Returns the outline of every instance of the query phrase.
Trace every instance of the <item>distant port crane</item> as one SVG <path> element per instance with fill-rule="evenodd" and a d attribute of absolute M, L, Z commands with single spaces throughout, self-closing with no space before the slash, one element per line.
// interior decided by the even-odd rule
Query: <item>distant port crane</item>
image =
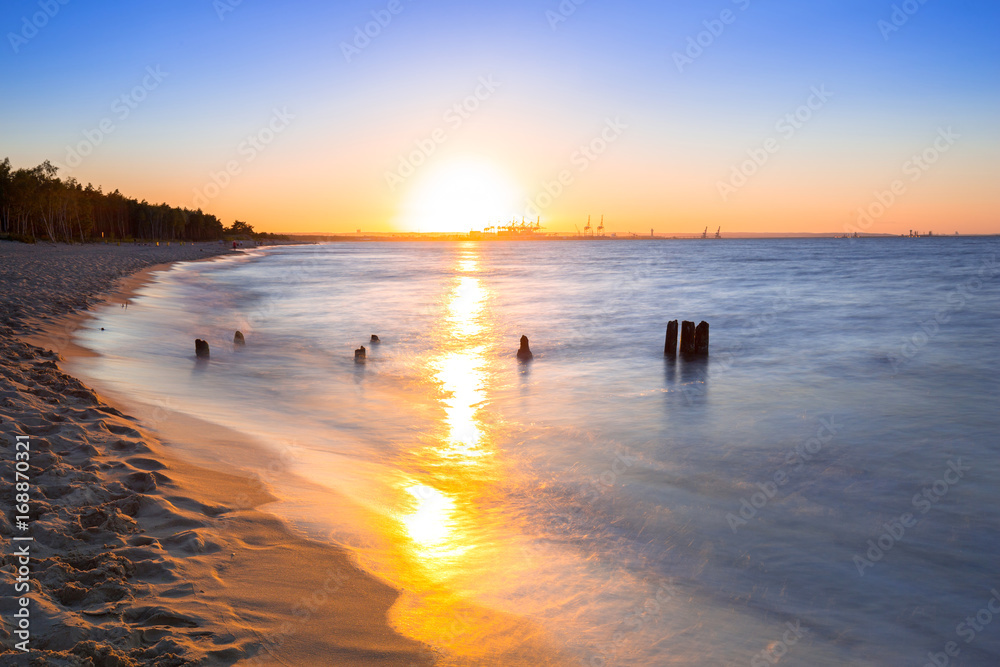
<path fill-rule="evenodd" d="M 499 224 L 493 227 L 487 227 L 488 230 L 492 229 L 499 237 L 525 237 L 532 236 L 542 228 L 539 215 L 535 223 L 526 222 L 523 216 L 520 222 L 513 218 L 508 224 Z"/>
<path fill-rule="evenodd" d="M 597 228 L 598 235 L 602 237 L 604 236 L 604 230 L 605 228 L 603 222 L 603 216 L 602 214 L 600 223 L 598 227 Z"/>

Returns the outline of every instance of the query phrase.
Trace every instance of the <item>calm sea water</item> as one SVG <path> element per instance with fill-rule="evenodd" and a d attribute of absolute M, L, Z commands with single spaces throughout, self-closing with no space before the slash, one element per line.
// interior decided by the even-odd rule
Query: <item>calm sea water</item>
<path fill-rule="evenodd" d="M 390 620 L 402 631 L 470 662 L 487 652 L 512 650 L 521 638 L 509 619 L 528 619 L 584 665 L 935 664 L 1000 664 L 1000 371 L 997 239 L 943 239 L 345 244 L 271 248 L 235 258 L 178 265 L 142 290 L 127 309 L 107 308 L 79 336 L 102 356 L 76 360 L 77 372 L 130 398 L 232 428 L 265 457 L 228 449 L 186 452 L 259 475 L 282 501 L 269 506 L 309 536 L 347 546 L 363 566 L 404 590 Z M 665 361 L 662 338 L 671 318 L 711 323 L 711 355 L 707 361 Z M 523 365 L 513 357 L 521 334 L 529 336 L 535 360 Z M 211 361 L 194 360 L 194 337 L 211 342 Z M 236 328 L 246 333 L 246 348 L 231 345 Z M 355 364 L 354 349 L 366 345 L 367 363 Z"/>

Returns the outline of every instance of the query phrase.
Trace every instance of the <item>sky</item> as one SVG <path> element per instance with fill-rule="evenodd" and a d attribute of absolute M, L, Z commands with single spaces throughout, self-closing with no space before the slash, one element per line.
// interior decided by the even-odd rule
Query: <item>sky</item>
<path fill-rule="evenodd" d="M 993 0 L 673 0 L 669 2 L 609 2 L 605 0 L 512 0 L 502 3 L 414 0 L 317 1 L 197 0 L 86 3 L 81 0 L 7 0 L 0 9 L 0 153 L 21 168 L 52 160 L 61 175 L 155 203 L 188 206 L 275 232 L 469 231 L 516 219 L 539 220 L 545 231 L 572 231 L 602 217 L 608 233 L 700 234 L 705 227 L 726 232 L 1000 233 L 1000 190 L 993 182 L 1000 147 L 1000 4 Z"/>

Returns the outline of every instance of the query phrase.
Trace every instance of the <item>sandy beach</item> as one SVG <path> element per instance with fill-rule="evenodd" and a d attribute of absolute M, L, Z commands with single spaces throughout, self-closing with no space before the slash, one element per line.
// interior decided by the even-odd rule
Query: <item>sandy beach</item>
<path fill-rule="evenodd" d="M 387 665 L 401 667 L 1000 666 L 1000 198 L 988 175 L 999 148 L 1000 2 L 650 2 L 359 3 L 173 2 L 103 3 L 27 0 L 0 4 L 8 51 L 0 116 L 7 140 L 0 158 L 0 666 L 102 667 Z"/>
<path fill-rule="evenodd" d="M 4 454 L 0 462 L 0 533 L 5 537 L 0 664 L 103 665 L 420 665 L 433 663 L 433 655 L 425 647 L 394 632 L 385 619 L 399 592 L 358 570 L 342 550 L 297 537 L 278 519 L 260 510 L 273 498 L 259 481 L 192 465 L 175 456 L 142 419 L 131 416 L 59 368 L 65 355 L 84 353 L 69 344 L 69 335 L 86 310 L 107 299 L 124 302 L 143 271 L 171 262 L 206 258 L 229 251 L 219 244 L 187 244 L 183 246 L 28 245 L 0 242 L 0 426 Z M 11 519 L 21 514 L 19 492 L 27 488 L 27 520 Z M 18 583 L 27 585 L 27 613 L 20 612 Z"/>

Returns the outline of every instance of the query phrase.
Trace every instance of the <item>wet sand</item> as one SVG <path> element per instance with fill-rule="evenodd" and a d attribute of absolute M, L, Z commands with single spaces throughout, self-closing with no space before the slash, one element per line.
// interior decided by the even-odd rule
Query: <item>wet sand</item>
<path fill-rule="evenodd" d="M 358 569 L 343 550 L 296 536 L 281 521 L 261 510 L 274 498 L 259 480 L 205 468 L 181 459 L 148 420 L 134 417 L 59 368 L 68 355 L 87 353 L 70 343 L 70 335 L 88 309 L 107 300 L 121 303 L 150 271 L 174 261 L 200 259 L 229 252 L 220 244 L 187 244 L 183 246 L 29 245 L 0 242 L 0 430 L 4 454 L 0 459 L 0 532 L 9 546 L 4 552 L 4 590 L 13 592 L 16 536 L 30 536 L 30 656 L 17 650 L 17 629 L 11 622 L 19 601 L 9 593 L 1 600 L 0 665 L 25 664 L 26 658 L 45 659 L 45 664 L 174 665 L 194 663 L 206 665 L 425 665 L 436 659 L 427 648 L 394 632 L 386 618 L 400 593 Z M 29 442 L 29 506 L 27 528 L 12 524 L 16 443 Z M 228 438 L 222 428 L 204 437 Z"/>

